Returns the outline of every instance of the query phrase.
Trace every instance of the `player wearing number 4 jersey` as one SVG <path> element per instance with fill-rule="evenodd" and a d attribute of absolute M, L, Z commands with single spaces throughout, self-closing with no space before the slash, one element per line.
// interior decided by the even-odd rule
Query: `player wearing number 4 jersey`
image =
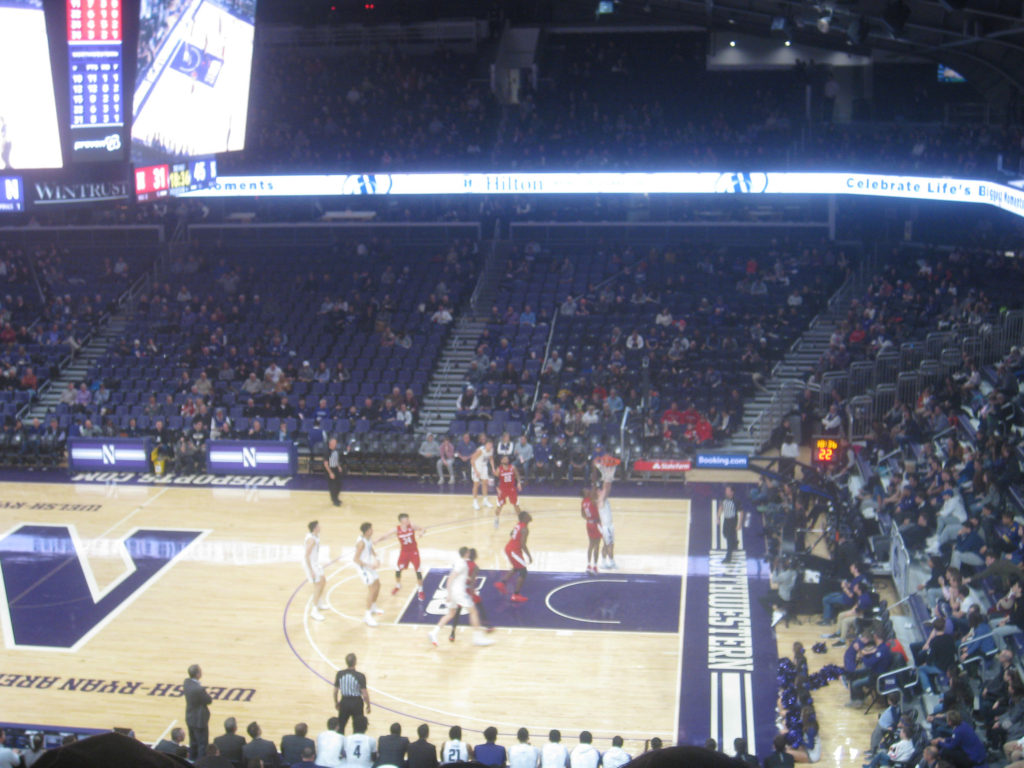
<path fill-rule="evenodd" d="M 472 750 L 471 746 L 462 740 L 462 731 L 461 727 L 456 725 L 451 727 L 449 731 L 449 740 L 442 744 L 440 756 L 440 765 L 461 762 L 467 762 L 472 759 Z"/>
<path fill-rule="evenodd" d="M 516 575 L 516 585 L 510 599 L 514 602 L 525 602 L 529 599 L 520 593 L 527 574 L 526 567 L 528 563 L 532 563 L 532 557 L 527 546 L 528 526 L 532 519 L 528 512 L 522 511 L 518 517 L 519 521 L 510 533 L 510 538 L 505 547 L 505 552 L 511 564 L 511 568 L 501 580 L 495 583 L 495 588 L 503 594 L 507 594 L 507 582 Z"/>
<path fill-rule="evenodd" d="M 511 464 L 508 456 L 504 455 L 496 472 L 498 482 L 497 491 L 497 505 L 495 509 L 494 527 L 498 529 L 500 514 L 506 502 L 510 502 L 515 509 L 517 514 L 521 512 L 518 502 L 518 492 L 522 490 L 522 482 L 517 468 Z"/>
<path fill-rule="evenodd" d="M 376 751 L 376 741 L 365 733 L 368 722 L 366 716 L 358 715 L 353 718 L 353 734 L 345 737 L 343 749 L 345 757 L 344 768 L 372 768 Z"/>
<path fill-rule="evenodd" d="M 395 571 L 396 583 L 391 593 L 395 595 L 401 590 L 401 575 L 403 570 L 411 566 L 415 570 L 418 586 L 418 597 L 421 601 L 425 599 L 420 557 L 417 540 L 417 534 L 421 537 L 425 531 L 422 527 L 411 524 L 408 513 L 401 513 L 398 517 L 399 524 L 396 531 L 396 535 L 401 547 Z"/>

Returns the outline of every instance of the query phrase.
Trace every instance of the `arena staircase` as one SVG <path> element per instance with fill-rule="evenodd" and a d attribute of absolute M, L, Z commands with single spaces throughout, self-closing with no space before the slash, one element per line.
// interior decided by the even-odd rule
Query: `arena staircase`
<path fill-rule="evenodd" d="M 510 249 L 509 243 L 501 241 L 490 241 L 482 270 L 468 305 L 456 318 L 453 329 L 439 358 L 420 407 L 420 419 L 415 432 L 421 436 L 430 431 L 439 436 L 446 433 L 456 411 L 455 402 L 465 385 L 465 374 L 474 355 L 477 341 L 488 323 L 483 319 L 499 294 L 504 261 Z"/>
<path fill-rule="evenodd" d="M 112 344 L 116 343 L 125 336 L 130 323 L 130 310 L 124 307 L 107 319 L 106 323 L 94 332 L 78 354 L 67 359 L 67 363 L 63 365 L 58 376 L 51 380 L 50 385 L 42 390 L 23 418 L 27 421 L 37 417 L 41 420 L 54 411 L 60 399 L 61 394 L 67 387 L 68 383 L 78 384 L 83 381 L 91 385 L 88 376 L 89 372 Z"/>
<path fill-rule="evenodd" d="M 474 354 L 476 342 L 486 325 L 484 321 L 475 319 L 472 315 L 462 315 L 458 319 L 439 358 L 420 409 L 420 422 L 416 431 L 421 434 L 432 432 L 438 435 L 445 433 L 456 412 L 455 403 L 464 386 L 465 373 Z"/>
<path fill-rule="evenodd" d="M 811 322 L 808 328 L 794 343 L 772 370 L 770 376 L 756 395 L 745 402 L 743 422 L 724 448 L 729 451 L 754 455 L 759 454 L 771 437 L 773 432 L 796 408 L 799 396 L 806 387 L 807 379 L 828 347 L 831 335 L 848 312 L 853 300 L 862 294 L 876 273 L 877 255 L 862 254 L 857 267 L 829 300 L 825 308 Z"/>
<path fill-rule="evenodd" d="M 812 322 L 811 327 L 800 336 L 773 369 L 772 374 L 755 396 L 745 403 L 743 423 L 733 436 L 727 448 L 732 451 L 753 454 L 759 453 L 764 443 L 785 416 L 793 410 L 807 378 L 829 346 L 829 339 L 836 326 L 835 320 L 820 315 Z"/>

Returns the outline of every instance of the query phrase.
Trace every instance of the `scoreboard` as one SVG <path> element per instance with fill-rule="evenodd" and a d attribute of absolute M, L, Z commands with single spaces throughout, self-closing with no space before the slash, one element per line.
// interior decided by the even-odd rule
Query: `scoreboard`
<path fill-rule="evenodd" d="M 0 213 L 11 212 L 20 212 L 24 210 L 24 188 L 21 176 L 0 176 Z"/>
<path fill-rule="evenodd" d="M 217 170 L 216 158 L 205 157 L 169 164 L 162 164 L 135 168 L 136 199 L 140 202 L 146 202 L 170 196 L 175 196 L 208 188 L 216 184 Z"/>
<path fill-rule="evenodd" d="M 70 124 L 72 139 L 72 160 L 123 160 L 123 111 L 122 14 L 123 0 L 66 0 L 66 15 L 69 67 Z"/>
<path fill-rule="evenodd" d="M 211 157 L 203 157 L 171 164 L 170 169 L 169 185 L 170 193 L 173 196 L 206 189 L 216 184 L 217 168 L 216 159 Z"/>
<path fill-rule="evenodd" d="M 166 164 L 135 168 L 135 175 L 136 199 L 141 202 L 151 201 L 168 196 L 170 187 L 170 167 Z"/>

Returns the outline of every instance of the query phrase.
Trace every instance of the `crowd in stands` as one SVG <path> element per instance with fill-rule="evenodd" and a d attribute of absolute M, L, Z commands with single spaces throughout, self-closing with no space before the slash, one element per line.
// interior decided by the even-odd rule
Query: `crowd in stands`
<path fill-rule="evenodd" d="M 21 421 L 19 414 L 58 372 L 60 365 L 75 356 L 104 316 L 110 312 L 118 298 L 148 265 L 146 254 L 116 255 L 111 250 L 71 249 L 50 243 L 28 246 L 11 243 L 0 243 L 0 281 L 4 295 L 0 299 L 0 412 L 3 418 L 0 430 L 0 454 L 5 462 L 33 465 L 54 463 L 60 460 L 66 435 L 66 427 L 46 420 Z"/>
<path fill-rule="evenodd" d="M 994 175 L 998 154 L 1013 168 L 1022 151 L 1019 126 L 948 125 L 943 107 L 964 100 L 969 87 L 953 88 L 936 83 L 934 67 L 875 66 L 878 110 L 873 123 L 865 113 L 853 124 L 830 124 L 831 103 L 824 95 L 829 69 L 805 62 L 786 70 L 736 71 L 706 69 L 704 36 L 654 33 L 638 35 L 552 35 L 543 40 L 536 74 L 523 69 L 514 104 L 500 106 L 490 88 L 491 48 L 474 55 L 443 51 L 411 56 L 390 50 L 341 52 L 330 56 L 280 48 L 256 58 L 254 79 L 263 85 L 254 96 L 246 152 L 224 158 L 222 172 L 325 170 L 375 172 L 465 169 L 526 170 L 804 169 L 817 168 Z M 806 132 L 806 88 L 813 92 L 815 129 Z M 893 81 L 899 81 L 899 96 L 887 97 Z"/>
<path fill-rule="evenodd" d="M 456 401 L 456 417 L 448 429 L 457 455 L 472 452 L 480 434 L 515 442 L 516 458 L 528 452 L 520 464 L 520 473 L 545 479 L 572 479 L 585 469 L 598 445 L 619 446 L 625 409 L 633 415 L 626 427 L 629 440 L 646 455 L 690 456 L 700 447 L 716 445 L 737 429 L 742 419 L 743 401 L 763 383 L 769 371 L 841 281 L 850 265 L 846 253 L 827 245 L 774 242 L 767 248 L 664 247 L 637 254 L 631 248 L 601 247 L 586 254 L 553 253 L 531 242 L 509 257 L 500 286 L 503 303 L 494 305 L 466 373 L 466 388 Z M 689 260 L 686 269 L 679 267 L 685 251 Z"/>
<path fill-rule="evenodd" d="M 823 599 L 821 624 L 829 628 L 822 637 L 845 649 L 841 676 L 850 690 L 850 706 L 868 708 L 881 699 L 885 705 L 867 751 L 868 765 L 981 766 L 1019 761 L 1024 730 L 1024 667 L 1019 656 L 1024 648 L 1024 539 L 1021 452 L 1024 358 L 1013 334 L 1001 334 L 1007 311 L 1019 307 L 1020 264 L 1001 254 L 952 250 L 895 254 L 852 305 L 815 370 L 808 372 L 808 389 L 793 422 L 803 425 L 781 439 L 793 443 L 830 431 L 841 441 L 838 468 L 814 482 L 830 484 L 852 521 L 839 512 L 826 523 L 833 534 L 832 555 L 836 570 L 847 577 Z M 941 331 L 956 339 L 962 353 L 946 358 L 945 368 L 912 379 L 913 390 L 896 390 L 895 399 L 874 412 L 869 430 L 855 443 L 847 439 L 855 425 L 849 406 L 850 389 L 830 385 L 829 372 L 847 372 L 854 361 L 875 361 L 889 354 L 910 373 L 930 370 L 920 361 L 941 351 L 928 347 L 930 335 Z M 887 544 L 873 541 L 871 535 L 896 536 L 909 554 L 910 593 L 906 596 L 916 634 L 897 637 L 887 604 L 874 588 L 870 566 L 888 558 Z M 764 480 L 751 496 L 773 531 L 793 520 L 801 528 L 816 527 L 822 506 L 786 482 Z M 772 581 L 784 582 L 785 559 L 777 562 Z M 793 466 L 780 464 L 783 479 L 792 476 Z M 977 335 L 987 339 L 984 345 L 971 346 Z M 994 359 L 988 351 L 1007 344 Z M 971 355 L 987 353 L 986 364 Z"/>
<path fill-rule="evenodd" d="M 427 257 L 417 250 L 394 255 L 387 243 L 353 243 L 344 255 L 307 252 L 302 255 L 232 250 L 215 245 L 180 258 L 172 265 L 166 281 L 153 283 L 142 295 L 131 315 L 132 335 L 121 340 L 90 369 L 87 380 L 68 384 L 53 415 L 59 427 L 73 436 L 152 437 L 155 457 L 180 472 L 201 470 L 206 440 L 238 437 L 294 442 L 316 448 L 331 436 L 408 435 L 417 419 L 423 390 L 446 333 L 440 320 L 464 300 L 473 284 L 477 267 L 474 242 L 456 242 Z"/>

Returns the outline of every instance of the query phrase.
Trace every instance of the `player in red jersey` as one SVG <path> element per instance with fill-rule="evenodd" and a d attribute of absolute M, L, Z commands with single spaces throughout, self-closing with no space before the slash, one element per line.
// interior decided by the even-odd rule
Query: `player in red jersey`
<path fill-rule="evenodd" d="M 507 582 L 515 575 L 517 579 L 511 600 L 515 602 L 525 602 L 529 599 L 520 593 L 527 574 L 526 565 L 532 562 L 532 557 L 526 544 L 529 532 L 528 525 L 533 519 L 528 512 L 520 511 L 518 517 L 519 522 L 515 525 L 510 534 L 510 538 L 505 547 L 505 552 L 511 564 L 511 568 L 501 580 L 495 583 L 496 589 L 503 594 L 507 594 Z"/>
<path fill-rule="evenodd" d="M 398 517 L 399 524 L 396 530 L 396 536 L 401 546 L 395 571 L 396 583 L 391 593 L 395 595 L 401 590 L 401 575 L 403 570 L 412 566 L 416 574 L 418 586 L 418 600 L 425 600 L 422 573 L 420 569 L 420 555 L 416 536 L 422 537 L 425 532 L 424 528 L 411 524 L 408 513 L 401 513 Z"/>
<path fill-rule="evenodd" d="M 517 467 L 511 464 L 508 455 L 503 455 L 496 472 L 498 482 L 497 493 L 497 499 L 498 503 L 495 509 L 494 527 L 498 528 L 500 514 L 506 502 L 510 502 L 518 514 L 521 510 L 518 504 L 518 493 L 522 488 L 522 482 Z"/>
<path fill-rule="evenodd" d="M 487 633 L 494 632 L 494 627 L 488 623 L 480 594 L 476 587 L 479 569 L 477 562 L 477 552 L 475 548 L 470 548 L 467 554 L 468 574 L 466 591 L 477 609 L 480 621 L 484 626 Z M 462 611 L 461 607 L 457 607 L 455 615 L 451 622 L 450 641 L 454 643 L 459 617 Z"/>
<path fill-rule="evenodd" d="M 586 522 L 586 529 L 588 537 L 587 564 L 587 573 L 597 574 L 598 570 L 597 566 L 602 538 L 599 513 L 597 505 L 594 500 L 594 490 L 588 487 L 581 490 L 581 516 Z"/>

